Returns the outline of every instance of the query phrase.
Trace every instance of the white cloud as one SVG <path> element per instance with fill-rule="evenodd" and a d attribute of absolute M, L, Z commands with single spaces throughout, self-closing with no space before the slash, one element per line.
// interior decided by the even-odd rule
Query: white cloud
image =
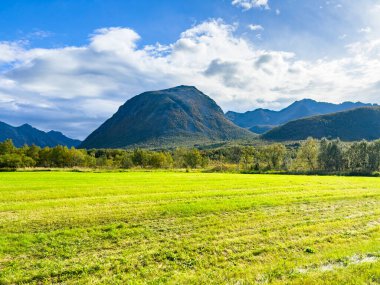
<path fill-rule="evenodd" d="M 56 49 L 27 49 L 16 43 L 2 43 L 0 47 L 5 53 L 0 53 L 3 64 L 0 76 L 0 120 L 15 124 L 30 123 L 45 130 L 56 129 L 75 137 L 83 138 L 117 110 L 117 107 L 133 96 L 145 91 L 161 89 L 183 84 L 196 86 L 214 99 L 225 110 L 244 111 L 259 107 L 279 108 L 296 99 L 311 98 L 322 101 L 337 102 L 349 100 L 359 100 L 380 103 L 378 71 L 380 67 L 380 40 L 369 40 L 365 42 L 358 42 L 347 46 L 348 56 L 332 60 L 324 59 L 308 61 L 298 59 L 294 53 L 260 49 L 247 39 L 235 34 L 236 26 L 226 24 L 219 20 L 210 20 L 184 31 L 176 41 L 167 45 L 160 44 L 138 47 L 137 42 L 140 38 L 136 32 L 127 28 L 110 28 L 97 30 L 90 38 L 89 45 Z"/>
<path fill-rule="evenodd" d="M 360 32 L 358 33 L 366 33 L 367 34 L 371 32 L 373 30 L 371 28 L 367 26 L 368 27 L 362 28 L 358 31 Z"/>
<path fill-rule="evenodd" d="M 53 34 L 53 33 L 48 31 L 40 30 L 36 29 L 38 30 L 36 30 L 32 32 L 27 35 L 27 38 L 39 38 L 39 39 L 51 37 Z"/>
<path fill-rule="evenodd" d="M 251 24 L 247 26 L 249 27 L 248 28 L 253 31 L 257 31 L 264 30 L 264 29 L 261 25 Z"/>
<path fill-rule="evenodd" d="M 249 10 L 255 8 L 262 8 L 269 9 L 268 0 L 233 0 L 232 3 L 232 5 L 242 8 L 244 10 Z"/>
<path fill-rule="evenodd" d="M 23 51 L 22 44 L 18 42 L 1 42 L 0 40 L 0 64 L 5 62 L 9 63 L 14 61 L 20 57 L 22 55 Z"/>
<path fill-rule="evenodd" d="M 122 55 L 126 56 L 132 52 L 136 47 L 136 42 L 141 38 L 136 32 L 132 30 L 127 28 L 114 27 L 112 28 L 105 28 L 96 30 L 94 34 L 91 39 L 91 47 L 94 51 L 101 52 L 112 52 Z"/>

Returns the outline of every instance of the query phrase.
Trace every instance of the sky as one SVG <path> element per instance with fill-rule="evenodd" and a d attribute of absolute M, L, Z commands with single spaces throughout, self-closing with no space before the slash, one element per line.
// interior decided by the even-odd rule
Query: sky
<path fill-rule="evenodd" d="M 336 103 L 347 101 L 380 103 L 380 0 L 332 0 L 328 1 L 310 0 L 77 0 L 0 0 L 0 121 L 15 125 L 28 123 L 42 130 L 58 130 L 71 137 L 83 139 L 114 113 L 128 99 L 145 91 L 156 90 L 182 85 L 195 86 L 216 101 L 225 110 L 243 112 L 257 108 L 279 109 L 304 98 Z"/>

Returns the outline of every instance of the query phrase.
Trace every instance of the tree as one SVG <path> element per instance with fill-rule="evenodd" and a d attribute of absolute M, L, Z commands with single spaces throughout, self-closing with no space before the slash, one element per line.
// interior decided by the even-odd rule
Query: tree
<path fill-rule="evenodd" d="M 343 154 L 342 145 L 339 139 L 331 141 L 327 140 L 325 138 L 321 140 L 320 147 L 320 151 L 318 156 L 318 160 L 319 164 L 322 169 L 322 170 L 331 171 L 339 171 L 344 169 L 344 159 Z"/>
<path fill-rule="evenodd" d="M 368 148 L 368 167 L 370 171 L 379 171 L 380 169 L 380 140 L 378 140 L 371 143 Z"/>
<path fill-rule="evenodd" d="M 86 165 L 86 160 L 87 152 L 86 154 L 85 150 L 78 150 L 73 147 L 68 151 L 67 156 L 68 154 L 68 160 L 66 166 L 73 167 L 87 166 Z"/>
<path fill-rule="evenodd" d="M 178 168 L 181 168 L 186 167 L 185 164 L 184 158 L 186 153 L 186 149 L 182 148 L 176 148 L 173 153 L 174 166 Z"/>
<path fill-rule="evenodd" d="M 8 153 L 6 154 L 0 155 L 0 168 L 14 168 L 14 169 L 18 168 L 23 167 L 23 163 L 22 158 L 20 155 L 13 153 Z"/>
<path fill-rule="evenodd" d="M 194 168 L 196 168 L 202 164 L 202 157 L 198 149 L 191 149 L 186 152 L 184 156 L 184 161 L 185 167 Z"/>
<path fill-rule="evenodd" d="M 154 168 L 168 168 L 172 167 L 173 163 L 173 159 L 170 153 L 162 152 L 152 152 L 150 155 L 149 162 L 149 166 L 153 167 Z"/>
<path fill-rule="evenodd" d="M 127 153 L 124 153 L 121 157 L 120 163 L 120 167 L 126 169 L 132 168 L 134 166 L 131 155 Z"/>
<path fill-rule="evenodd" d="M 242 154 L 240 160 L 240 164 L 244 170 L 248 170 L 252 169 L 254 159 L 255 149 L 255 148 L 250 146 L 248 147 L 244 147 L 242 150 Z"/>
<path fill-rule="evenodd" d="M 14 145 L 12 140 L 10 139 L 5 140 L 5 141 L 0 143 L 0 155 L 11 154 L 15 152 L 16 151 L 16 147 Z"/>
<path fill-rule="evenodd" d="M 24 151 L 25 155 L 31 158 L 35 161 L 37 162 L 39 159 L 39 153 L 41 149 L 41 148 L 33 144 L 34 145 L 28 146 L 26 147 Z"/>
<path fill-rule="evenodd" d="M 208 161 L 205 157 L 204 159 L 198 149 L 193 149 L 177 148 L 174 152 L 173 157 L 175 166 L 181 168 L 197 168 L 198 166 L 202 166 L 207 165 Z"/>
<path fill-rule="evenodd" d="M 92 168 L 95 168 L 96 166 L 96 160 L 95 156 L 91 155 L 92 154 L 87 154 L 85 157 L 84 166 Z"/>
<path fill-rule="evenodd" d="M 37 163 L 37 166 L 44 167 L 50 167 L 52 166 L 51 153 L 51 149 L 48 147 L 42 148 L 39 152 Z"/>
<path fill-rule="evenodd" d="M 144 167 L 147 166 L 148 162 L 148 157 L 147 152 L 141 149 L 138 148 L 134 150 L 132 157 L 133 164 L 136 166 Z"/>
<path fill-rule="evenodd" d="M 369 167 L 369 159 L 368 144 L 365 140 L 361 142 L 356 142 L 352 144 L 346 152 L 347 163 L 348 168 L 352 171 L 357 171 L 361 172 L 364 171 L 368 171 Z"/>
<path fill-rule="evenodd" d="M 308 138 L 306 141 L 301 144 L 301 146 L 298 151 L 297 154 L 295 162 L 295 168 L 299 170 L 314 170 L 318 169 L 319 144 L 318 140 L 312 138 Z"/>
<path fill-rule="evenodd" d="M 260 164 L 263 164 L 265 169 L 272 170 L 278 170 L 282 168 L 283 164 L 285 158 L 286 150 L 285 146 L 277 143 L 278 144 L 274 144 L 261 148 L 259 154 L 260 160 Z"/>
<path fill-rule="evenodd" d="M 113 161 L 112 159 L 108 159 L 106 155 L 102 155 L 104 156 L 97 157 L 96 160 L 96 166 L 102 168 L 113 168 Z"/>
<path fill-rule="evenodd" d="M 230 147 L 223 150 L 225 151 L 222 151 L 227 162 L 232 163 L 239 163 L 241 160 L 241 158 L 244 153 L 244 148 L 237 146 L 232 146 L 234 147 Z"/>
<path fill-rule="evenodd" d="M 36 161 L 32 158 L 24 155 L 22 155 L 22 167 L 34 167 L 36 165 Z"/>
<path fill-rule="evenodd" d="M 51 161 L 51 165 L 55 167 L 68 167 L 72 166 L 70 160 L 70 156 L 69 149 L 65 146 L 60 146 L 60 145 L 51 149 L 51 155 L 50 157 Z"/>

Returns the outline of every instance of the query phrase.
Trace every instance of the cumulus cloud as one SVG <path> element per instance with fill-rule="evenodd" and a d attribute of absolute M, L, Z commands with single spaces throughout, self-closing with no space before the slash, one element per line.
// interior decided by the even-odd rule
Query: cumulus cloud
<path fill-rule="evenodd" d="M 233 0 L 232 3 L 232 5 L 242 8 L 244 10 L 249 10 L 253 8 L 262 8 L 269 9 L 268 0 Z"/>
<path fill-rule="evenodd" d="M 9 63 L 14 61 L 20 57 L 21 57 L 23 52 L 22 43 L 18 42 L 1 42 L 0 40 L 0 64 L 3 63 Z"/>
<path fill-rule="evenodd" d="M 252 24 L 248 25 L 248 28 L 253 31 L 257 31 L 264 30 L 264 28 L 260 25 L 259 25 Z"/>
<path fill-rule="evenodd" d="M 182 33 L 177 41 L 166 45 L 158 44 L 138 47 L 140 36 L 131 29 L 119 27 L 96 30 L 90 37 L 88 45 L 49 49 L 27 49 L 19 43 L 2 43 L 1 63 L 0 84 L 0 121 L 16 124 L 29 123 L 45 130 L 56 129 L 76 138 L 83 138 L 115 112 L 120 105 L 133 96 L 145 91 L 161 89 L 183 84 L 188 85 L 195 85 L 219 103 L 224 110 L 246 111 L 258 107 L 281 108 L 295 99 L 310 98 L 323 101 L 336 102 L 351 100 L 358 100 L 380 103 L 378 93 L 378 70 L 380 70 L 380 40 L 353 43 L 347 46 L 348 56 L 339 59 L 308 61 L 298 59 L 294 53 L 260 49 L 247 39 L 236 34 L 236 26 L 227 24 L 220 20 L 211 20 L 190 28 Z"/>

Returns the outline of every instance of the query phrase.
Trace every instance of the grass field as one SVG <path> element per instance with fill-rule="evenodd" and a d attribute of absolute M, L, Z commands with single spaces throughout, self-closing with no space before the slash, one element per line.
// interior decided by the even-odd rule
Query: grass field
<path fill-rule="evenodd" d="M 380 178 L 221 174 L 160 172 L 94 173 L 57 172 L 16 172 L 12 173 L 0 173 L 0 284 L 48 284 L 52 283 L 75 284 L 266 284 L 380 284 Z"/>

